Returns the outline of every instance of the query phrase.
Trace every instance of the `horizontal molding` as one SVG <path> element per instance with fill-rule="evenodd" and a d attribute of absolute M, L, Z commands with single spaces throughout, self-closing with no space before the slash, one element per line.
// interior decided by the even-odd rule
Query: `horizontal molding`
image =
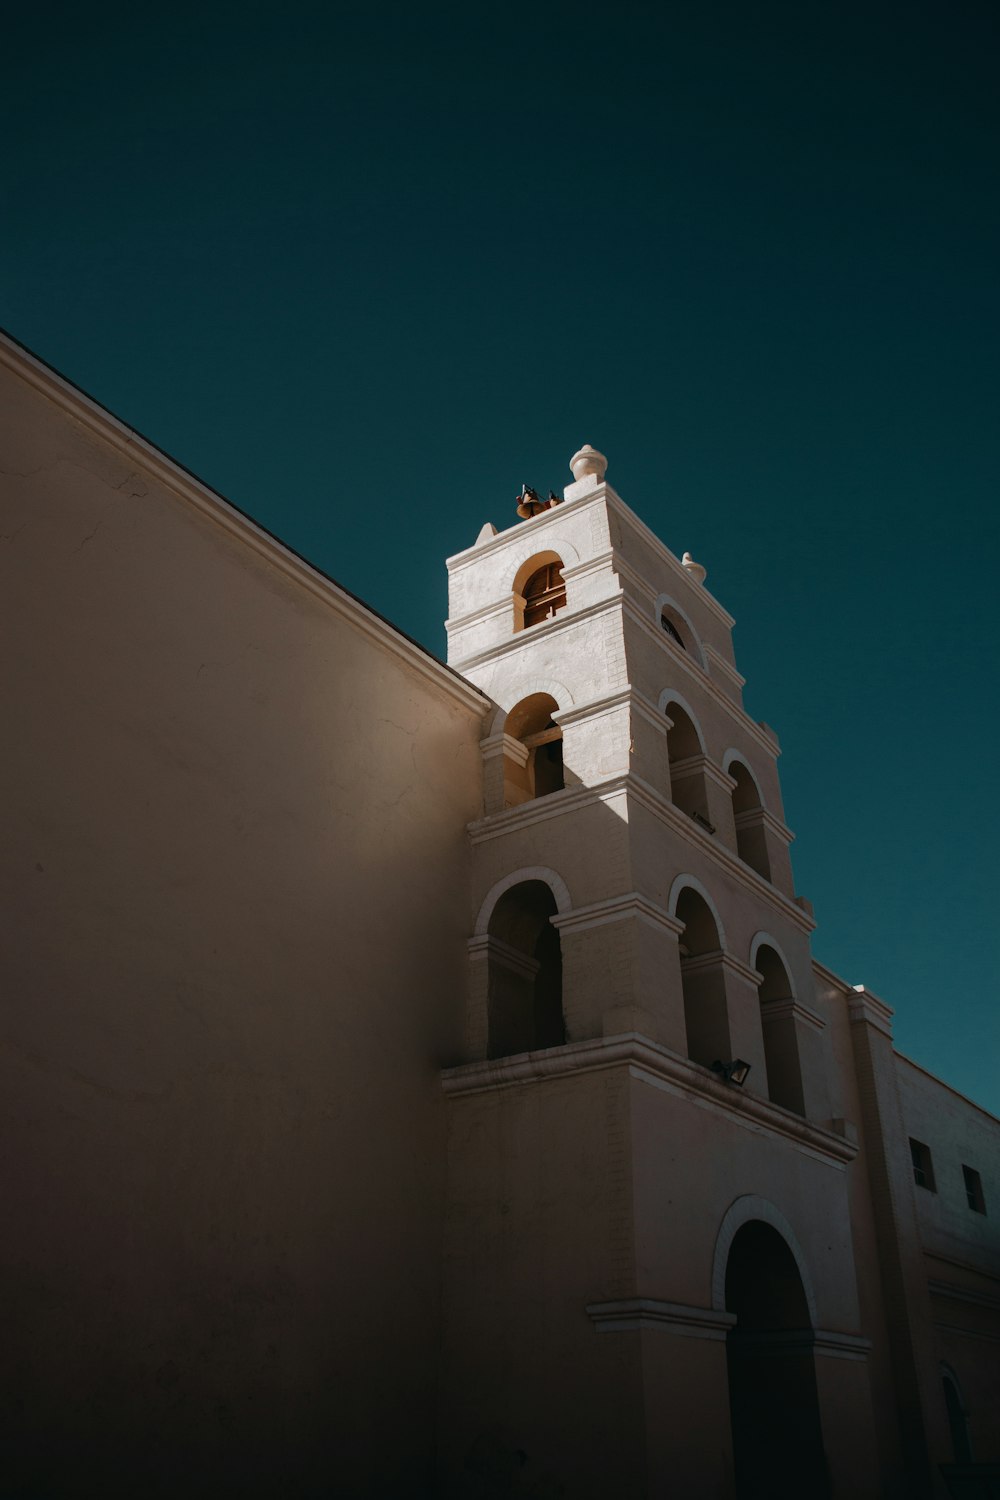
<path fill-rule="evenodd" d="M 789 997 L 761 1002 L 762 1021 L 765 1025 L 770 1021 L 790 1018 L 804 1023 L 817 1030 L 824 1030 L 826 1026 L 824 1019 L 812 1008 L 793 998 Z M 761 981 L 764 976 L 758 976 Z"/>
<path fill-rule="evenodd" d="M 782 753 L 775 737 L 768 734 L 756 721 L 752 720 L 740 703 L 736 702 L 686 651 L 673 645 L 662 629 L 658 634 L 655 625 L 639 611 L 634 602 L 625 594 L 621 605 L 623 614 L 646 635 L 653 639 L 662 638 L 661 644 L 667 652 L 671 666 L 676 665 L 681 667 L 685 675 L 694 684 L 701 687 L 716 704 L 723 709 L 769 758 L 773 763 Z"/>
<path fill-rule="evenodd" d="M 568 583 L 585 578 L 590 575 L 604 573 L 618 573 L 615 564 L 615 553 L 612 547 L 604 551 L 578 563 L 562 567 L 563 578 Z"/>
<path fill-rule="evenodd" d="M 630 795 L 693 846 L 711 855 L 733 879 L 765 901 L 805 933 L 811 933 L 816 927 L 815 919 L 742 861 L 714 836 L 709 834 L 693 819 L 677 808 L 657 789 L 633 772 L 626 779 Z"/>
<path fill-rule="evenodd" d="M 554 721 L 563 727 L 606 715 L 620 708 L 629 706 L 634 696 L 634 692 L 629 686 L 599 698 L 592 699 L 580 704 L 575 704 L 564 710 L 560 710 L 553 714 Z"/>
<path fill-rule="evenodd" d="M 935 1320 L 932 1326 L 943 1332 L 993 1344 L 1000 1344 L 1000 1333 L 989 1332 L 985 1330 L 957 1325 Z"/>
<path fill-rule="evenodd" d="M 538 540 L 556 523 L 569 514 L 580 514 L 604 499 L 603 486 L 600 491 L 591 491 L 584 495 L 563 501 L 557 506 L 539 513 L 536 517 L 524 519 L 499 532 L 485 543 L 475 544 L 447 559 L 446 566 L 449 574 L 458 573 L 478 563 L 481 559 L 503 551 L 530 533 Z M 538 550 L 543 550 L 545 544 L 539 543 Z M 552 545 L 551 550 L 558 551 L 556 546 Z"/>
<path fill-rule="evenodd" d="M 856 1361 L 866 1360 L 873 1341 L 862 1336 L 833 1331 L 807 1328 L 803 1329 L 740 1332 L 736 1336 L 741 1347 L 752 1349 L 756 1357 L 782 1357 L 790 1352 L 811 1350 L 814 1354 Z"/>
<path fill-rule="evenodd" d="M 862 986 L 853 986 L 848 997 L 848 1017 L 851 1024 L 868 1024 L 891 1040 L 892 1032 L 891 1018 L 893 1013 L 890 1007 Z"/>
<path fill-rule="evenodd" d="M 764 807 L 760 806 L 736 815 L 734 819 L 737 830 L 758 827 L 763 827 L 775 834 L 778 839 L 788 845 L 795 841 L 795 835 L 785 824 Z"/>
<path fill-rule="evenodd" d="M 742 691 L 746 680 L 733 665 L 726 660 L 714 647 L 707 643 L 703 643 L 703 649 L 710 662 L 710 675 L 714 675 L 716 670 L 734 685 L 738 691 Z"/>
<path fill-rule="evenodd" d="M 513 634 L 507 639 L 467 656 L 449 661 L 449 666 L 455 671 L 462 673 L 521 651 L 557 632 L 566 630 L 588 620 L 619 609 L 622 595 L 617 593 L 580 607 L 567 606 L 551 618 Z"/>
<path fill-rule="evenodd" d="M 465 629 L 469 629 L 506 613 L 511 623 L 512 631 L 514 624 L 514 595 L 512 591 L 501 598 L 464 615 L 445 620 L 445 630 L 448 635 L 456 634 Z"/>
<path fill-rule="evenodd" d="M 696 592 L 697 601 L 730 630 L 736 621 L 703 585 L 693 582 L 691 576 L 680 561 L 626 503 L 610 487 L 606 487 L 606 496 L 609 510 L 616 511 L 633 527 L 681 585 L 681 600 L 694 597 Z"/>
<path fill-rule="evenodd" d="M 721 1081 L 717 1074 L 632 1031 L 616 1036 L 592 1039 L 508 1058 L 465 1064 L 441 1072 L 442 1089 L 450 1098 L 512 1088 L 624 1067 L 635 1078 L 687 1098 L 732 1123 L 793 1148 L 840 1171 L 857 1155 L 857 1145 L 766 1100 Z"/>
<path fill-rule="evenodd" d="M 607 783 L 588 786 L 567 787 L 474 821 L 466 826 L 472 843 L 476 845 L 570 813 L 580 809 L 624 797 L 625 789 L 622 777 L 615 777 Z"/>
<path fill-rule="evenodd" d="M 638 1330 L 648 1328 L 666 1329 L 682 1336 L 724 1341 L 728 1331 L 736 1322 L 735 1315 L 710 1309 L 692 1307 L 649 1298 L 631 1298 L 608 1302 L 587 1304 L 586 1310 L 599 1333 Z"/>
<path fill-rule="evenodd" d="M 681 812 L 659 791 L 633 772 L 627 772 L 584 786 L 568 788 L 468 823 L 467 830 L 472 844 L 476 845 L 594 805 L 631 797 L 694 848 L 709 855 L 733 879 L 806 934 L 815 930 L 816 922 L 808 913 L 753 870 L 685 813 Z"/>
<path fill-rule="evenodd" d="M 983 1292 L 977 1289 L 938 1279 L 929 1279 L 928 1286 L 931 1294 L 939 1297 L 968 1303 L 1000 1312 L 1000 1296 Z"/>
<path fill-rule="evenodd" d="M 581 907 L 550 918 L 551 923 L 562 932 L 574 931 L 601 926 L 608 923 L 637 917 L 654 926 L 664 929 L 676 938 L 683 930 L 683 924 L 672 918 L 662 907 L 634 891 Z"/>

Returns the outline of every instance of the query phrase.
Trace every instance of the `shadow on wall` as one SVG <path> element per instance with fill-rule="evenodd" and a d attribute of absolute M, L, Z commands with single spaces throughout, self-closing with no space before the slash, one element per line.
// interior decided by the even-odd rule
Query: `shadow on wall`
<path fill-rule="evenodd" d="M 550 886 L 538 880 L 521 883 L 505 892 L 497 902 L 489 921 L 490 949 L 488 1003 L 489 1028 L 488 1055 L 492 1059 L 560 1045 L 566 1041 L 562 1007 L 562 963 L 559 933 L 549 919 L 558 912 Z"/>

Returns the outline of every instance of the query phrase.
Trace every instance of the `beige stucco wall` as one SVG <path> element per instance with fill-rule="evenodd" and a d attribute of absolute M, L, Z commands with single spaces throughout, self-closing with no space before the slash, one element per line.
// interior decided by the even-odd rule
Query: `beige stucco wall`
<path fill-rule="evenodd" d="M 996 1418 L 1000 1403 L 1000 1122 L 904 1057 L 897 1055 L 896 1073 L 905 1132 L 929 1148 L 933 1162 L 934 1189 L 912 1185 L 930 1295 L 934 1350 L 941 1375 L 946 1368 L 953 1376 L 965 1402 L 973 1456 L 977 1462 L 1000 1462 L 1000 1439 Z M 980 1174 L 986 1212 L 976 1212 L 969 1206 L 961 1166 L 966 1165 Z M 953 1460 L 949 1442 L 935 1457 L 946 1463 Z"/>
<path fill-rule="evenodd" d="M 466 822 L 478 812 L 483 701 L 207 496 L 125 432 L 9 353 L 1 380 L 5 774 L 11 816 L 2 856 L 4 1232 L 1 1237 L 4 1402 L 19 1415 L 4 1466 L 50 1493 L 418 1494 L 431 1465 L 432 1366 L 438 1337 L 445 1119 L 437 1068 L 459 1055 L 465 991 Z"/>

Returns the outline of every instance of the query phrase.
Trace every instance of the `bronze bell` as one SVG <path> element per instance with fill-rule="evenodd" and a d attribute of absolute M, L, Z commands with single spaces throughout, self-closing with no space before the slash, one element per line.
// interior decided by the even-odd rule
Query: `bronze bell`
<path fill-rule="evenodd" d="M 545 503 L 541 501 L 537 491 L 523 483 L 516 509 L 518 516 L 524 519 L 530 518 L 539 513 L 546 508 Z"/>

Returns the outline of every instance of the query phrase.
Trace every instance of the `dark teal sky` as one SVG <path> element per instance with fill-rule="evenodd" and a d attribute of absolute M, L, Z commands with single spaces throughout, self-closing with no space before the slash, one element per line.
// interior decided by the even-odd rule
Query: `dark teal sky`
<path fill-rule="evenodd" d="M 7 22 L 2 56 L 0 320 L 15 336 L 431 649 L 444 654 L 445 556 L 471 544 L 484 520 L 508 526 L 522 478 L 545 490 L 568 483 L 567 458 L 585 440 L 610 455 L 609 480 L 677 554 L 688 547 L 709 569 L 708 586 L 737 619 L 736 645 L 750 713 L 776 727 L 798 887 L 817 907 L 816 957 L 893 1005 L 900 1049 L 997 1111 L 997 1004 L 997 562 L 1000 222 L 997 13 L 993 4 L 761 3 L 458 5 L 222 5 L 48 7 Z"/>

